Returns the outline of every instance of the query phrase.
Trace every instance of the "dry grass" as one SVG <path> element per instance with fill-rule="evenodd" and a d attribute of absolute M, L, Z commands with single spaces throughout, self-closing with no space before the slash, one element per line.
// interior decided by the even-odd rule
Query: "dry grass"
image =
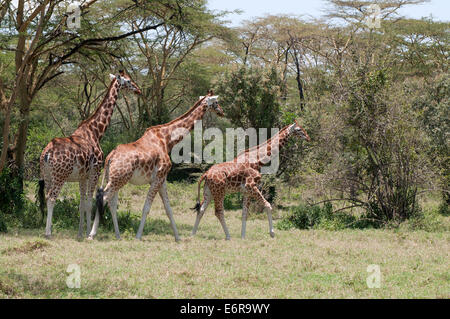
<path fill-rule="evenodd" d="M 76 231 L 59 231 L 50 242 L 43 239 L 44 230 L 14 230 L 0 236 L 0 297 L 7 298 L 258 298 L 450 298 L 449 233 L 415 232 L 399 230 L 298 231 L 277 232 L 275 240 L 269 237 L 266 218 L 254 217 L 247 224 L 247 240 L 240 240 L 240 211 L 226 211 L 226 218 L 232 238 L 230 242 L 225 242 L 223 232 L 210 207 L 200 225 L 198 236 L 191 239 L 190 232 L 196 216 L 189 210 L 195 201 L 195 185 L 169 184 L 169 192 L 182 242 L 175 243 L 160 200 L 156 199 L 147 222 L 159 224 L 158 232 L 146 234 L 141 242 L 134 240 L 133 234 L 126 232 L 121 241 L 116 241 L 112 232 L 102 230 L 96 241 L 76 241 Z M 147 188 L 127 186 L 120 195 L 120 210 L 129 210 L 137 214 L 141 210 Z M 367 266 L 375 263 L 381 267 L 382 284 L 380 289 L 369 289 L 366 284 Z M 69 289 L 66 284 L 68 264 L 78 264 L 81 269 L 81 289 Z M 71 186 L 65 189 L 66 195 L 71 192 Z"/>

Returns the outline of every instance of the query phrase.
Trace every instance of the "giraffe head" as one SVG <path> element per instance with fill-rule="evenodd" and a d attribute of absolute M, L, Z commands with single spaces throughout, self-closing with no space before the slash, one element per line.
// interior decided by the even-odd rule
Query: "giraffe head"
<path fill-rule="evenodd" d="M 299 124 L 296 119 L 295 121 L 295 125 L 294 123 L 292 127 L 291 126 L 291 131 L 292 133 L 297 135 L 306 140 L 309 141 L 311 140 L 305 129 L 299 125 Z"/>
<path fill-rule="evenodd" d="M 117 79 L 119 86 L 120 89 L 124 88 L 124 89 L 132 91 L 136 94 L 140 95 L 141 91 L 137 84 L 132 81 L 131 80 L 129 76 L 122 70 L 120 70 L 118 75 L 116 75 L 110 74 L 111 81 L 112 80 Z"/>
<path fill-rule="evenodd" d="M 219 96 L 214 96 L 213 90 L 209 90 L 207 96 L 201 96 L 200 99 L 201 101 L 203 98 L 202 105 L 206 105 L 207 110 L 211 110 L 215 112 L 217 115 L 222 117 L 225 116 L 223 109 L 219 106 L 218 100 Z"/>

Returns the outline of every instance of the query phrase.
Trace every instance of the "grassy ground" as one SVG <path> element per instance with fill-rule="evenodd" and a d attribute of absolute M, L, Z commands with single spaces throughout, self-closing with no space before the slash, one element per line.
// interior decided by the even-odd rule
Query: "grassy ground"
<path fill-rule="evenodd" d="M 55 231 L 53 239 L 48 241 L 43 238 L 44 230 L 12 230 L 0 236 L 0 297 L 7 298 L 245 298 L 450 298 L 450 237 L 448 232 L 432 232 L 400 230 L 348 230 L 335 232 L 327 231 L 277 231 L 275 239 L 269 238 L 267 221 L 264 216 L 252 215 L 247 225 L 247 240 L 240 240 L 240 211 L 226 211 L 226 218 L 233 240 L 225 242 L 223 231 L 210 206 L 200 225 L 197 237 L 189 237 L 196 216 L 188 209 L 195 204 L 196 185 L 169 184 L 169 194 L 182 240 L 176 244 L 160 199 L 156 199 L 147 221 L 148 227 L 142 242 L 136 241 L 131 230 L 124 231 L 122 241 L 115 241 L 113 232 L 101 230 L 95 241 L 76 241 L 76 230 Z M 127 186 L 120 194 L 120 210 L 140 214 L 147 188 Z M 81 289 L 71 289 L 66 286 L 67 268 L 71 264 L 79 265 L 81 272 Z M 372 264 L 379 265 L 381 270 L 381 289 L 368 289 L 366 282 L 368 276 L 367 267 Z M 65 187 L 63 195 L 70 196 L 77 187 L 73 185 Z"/>

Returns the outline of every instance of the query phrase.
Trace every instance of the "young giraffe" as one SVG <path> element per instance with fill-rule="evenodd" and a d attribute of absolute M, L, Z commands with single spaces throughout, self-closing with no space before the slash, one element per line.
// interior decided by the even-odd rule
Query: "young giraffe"
<path fill-rule="evenodd" d="M 309 141 L 311 141 L 306 131 L 295 120 L 295 123 L 284 128 L 276 135 L 258 146 L 249 149 L 240 154 L 232 161 L 214 165 L 200 178 L 198 185 L 198 195 L 196 207 L 197 215 L 192 233 L 193 237 L 197 232 L 200 221 L 212 199 L 214 199 L 215 207 L 215 214 L 221 224 L 226 236 L 226 240 L 230 240 L 230 235 L 225 220 L 223 202 L 226 193 L 243 191 L 243 204 L 241 236 L 244 240 L 246 232 L 246 222 L 251 197 L 263 204 L 268 216 L 270 236 L 274 238 L 274 233 L 271 213 L 272 209 L 270 203 L 266 201 L 258 188 L 261 178 L 260 168 L 270 161 L 271 156 L 278 153 L 280 149 L 291 135 L 295 134 Z M 205 179 L 204 196 L 204 200 L 200 205 L 200 192 L 201 184 Z"/>
<path fill-rule="evenodd" d="M 47 218 L 45 235 L 48 239 L 51 235 L 52 218 L 54 205 L 62 187 L 65 182 L 79 182 L 80 196 L 80 220 L 78 237 L 82 237 L 84 222 L 84 215 L 86 214 L 87 234 L 91 227 L 91 214 L 92 198 L 101 171 L 103 160 L 103 153 L 100 146 L 100 141 L 109 125 L 120 89 L 124 88 L 133 91 L 137 94 L 142 94 L 140 90 L 122 70 L 118 76 L 110 75 L 111 83 L 105 97 L 96 110 L 89 118 L 82 122 L 71 136 L 63 138 L 55 138 L 45 147 L 40 157 L 40 167 L 39 196 L 41 201 L 40 205 L 41 211 L 44 217 L 44 208 L 45 196 L 47 200 Z"/>
<path fill-rule="evenodd" d="M 176 241 L 180 241 L 167 193 L 166 177 L 172 166 L 169 154 L 174 146 L 182 140 L 186 134 L 194 128 L 195 121 L 201 120 L 208 110 L 213 110 L 220 116 L 225 116 L 217 101 L 218 97 L 213 95 L 212 91 L 209 91 L 207 96 L 201 98 L 187 113 L 167 124 L 150 127 L 140 139 L 133 143 L 120 145 L 109 154 L 105 163 L 105 176 L 107 184 L 104 190 L 100 189 L 97 195 L 97 210 L 92 230 L 89 238 L 93 239 L 97 232 L 100 214 L 104 208 L 103 203 L 109 204 L 112 216 L 116 238 L 121 239 L 117 221 L 117 213 L 118 191 L 128 183 L 139 185 L 150 184 L 150 186 L 142 213 L 142 219 L 136 237 L 140 241 L 144 228 L 146 219 L 155 196 L 159 192 L 172 228 Z"/>

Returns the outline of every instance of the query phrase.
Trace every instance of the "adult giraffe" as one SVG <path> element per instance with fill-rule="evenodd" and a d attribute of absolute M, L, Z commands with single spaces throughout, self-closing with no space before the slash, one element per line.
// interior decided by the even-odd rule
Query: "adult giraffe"
<path fill-rule="evenodd" d="M 155 196 L 159 192 L 172 228 L 176 242 L 180 240 L 168 198 L 166 180 L 168 174 L 172 166 L 169 154 L 174 146 L 182 140 L 186 134 L 192 130 L 196 121 L 201 120 L 208 110 L 212 110 L 220 116 L 224 116 L 223 110 L 218 103 L 218 96 L 213 96 L 213 92 L 209 91 L 207 96 L 201 98 L 187 113 L 169 123 L 149 128 L 140 139 L 132 143 L 120 145 L 109 154 L 105 162 L 105 176 L 107 183 L 105 189 L 99 189 L 97 196 L 97 211 L 89 238 L 93 239 L 97 233 L 99 221 L 99 214 L 104 210 L 104 203 L 108 203 L 111 211 L 116 238 L 121 239 L 117 219 L 117 213 L 118 191 L 128 183 L 139 185 L 151 184 L 143 209 L 141 222 L 136 237 L 140 241 L 144 228 L 146 219 Z"/>
<path fill-rule="evenodd" d="M 270 204 L 265 199 L 258 188 L 261 178 L 261 174 L 259 171 L 261 167 L 269 162 L 272 156 L 278 153 L 280 149 L 286 142 L 291 135 L 295 134 L 309 141 L 310 139 L 306 131 L 295 120 L 294 124 L 284 127 L 280 132 L 258 146 L 249 149 L 241 153 L 232 161 L 213 165 L 200 179 L 198 185 L 198 195 L 196 207 L 197 215 L 192 233 L 193 237 L 197 232 L 200 221 L 204 214 L 211 200 L 214 199 L 215 207 L 215 213 L 221 224 L 226 236 L 226 240 L 230 240 L 230 235 L 225 221 L 223 201 L 226 193 L 243 191 L 243 204 L 241 238 L 244 239 L 246 232 L 246 221 L 250 202 L 249 198 L 254 198 L 264 206 L 268 216 L 270 236 L 274 237 L 273 225 L 271 212 L 272 208 Z M 204 200 L 200 204 L 200 190 L 202 181 L 205 180 L 204 195 Z"/>
<path fill-rule="evenodd" d="M 78 237 L 82 237 L 84 222 L 84 215 L 86 214 L 87 226 L 87 234 L 91 227 L 91 215 L 92 199 L 102 167 L 103 159 L 103 153 L 100 145 L 100 141 L 110 123 L 118 95 L 119 90 L 123 88 L 133 91 L 137 94 L 141 94 L 140 88 L 121 70 L 118 75 L 110 74 L 111 82 L 106 95 L 96 110 L 89 118 L 82 122 L 71 136 L 63 138 L 55 138 L 45 147 L 40 157 L 40 169 L 39 194 L 41 211 L 44 217 L 44 202 L 47 197 L 47 219 L 45 237 L 50 238 L 51 232 L 53 209 L 57 198 L 65 182 L 79 182 L 80 196 L 80 220 Z"/>

